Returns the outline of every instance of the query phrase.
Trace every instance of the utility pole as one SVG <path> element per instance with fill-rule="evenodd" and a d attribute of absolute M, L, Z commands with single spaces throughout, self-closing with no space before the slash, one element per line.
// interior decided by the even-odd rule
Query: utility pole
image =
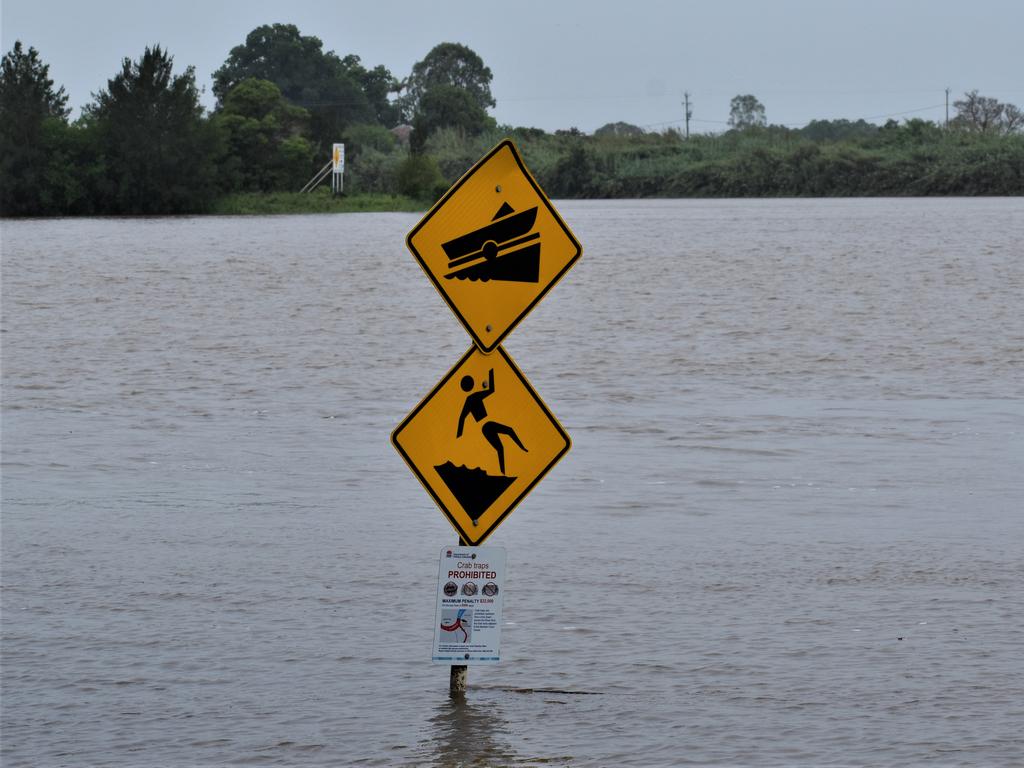
<path fill-rule="evenodd" d="M 690 136 L 689 123 L 692 116 L 692 111 L 690 106 L 689 93 L 684 91 L 684 102 L 683 102 L 685 110 L 685 138 L 688 140 Z"/>
<path fill-rule="evenodd" d="M 947 86 L 945 89 L 945 128 L 948 132 L 949 124 L 949 102 L 950 88 Z"/>

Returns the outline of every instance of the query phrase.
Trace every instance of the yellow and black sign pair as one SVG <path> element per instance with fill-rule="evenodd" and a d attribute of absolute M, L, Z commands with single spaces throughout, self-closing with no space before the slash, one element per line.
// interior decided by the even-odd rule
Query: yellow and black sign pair
<path fill-rule="evenodd" d="M 569 449 L 570 439 L 500 343 L 580 257 L 583 249 L 529 172 L 514 144 L 507 140 L 497 145 L 442 197 L 407 236 L 407 246 L 474 341 L 473 346 L 393 432 L 391 441 L 465 542 L 479 545 Z"/>

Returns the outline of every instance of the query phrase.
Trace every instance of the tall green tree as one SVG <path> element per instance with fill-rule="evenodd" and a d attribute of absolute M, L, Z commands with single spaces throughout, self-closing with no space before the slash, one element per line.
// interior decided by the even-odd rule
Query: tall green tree
<path fill-rule="evenodd" d="M 288 102 L 273 82 L 247 78 L 226 94 L 222 108 L 213 119 L 227 136 L 229 152 L 222 167 L 230 188 L 248 191 L 297 190 L 308 180 L 313 165 L 313 148 L 303 135 L 310 119 L 307 111 Z"/>
<path fill-rule="evenodd" d="M 85 110 L 85 116 L 96 131 L 98 146 L 106 168 L 106 175 L 98 190 L 104 208 L 111 212 L 133 214 L 181 213 L 201 211 L 208 207 L 216 193 L 216 162 L 223 148 L 215 127 L 204 119 L 193 68 L 189 67 L 180 75 L 173 75 L 173 58 L 158 45 L 147 49 L 139 60 L 124 59 L 119 73 L 108 81 L 107 89 L 94 95 L 96 101 Z"/>
<path fill-rule="evenodd" d="M 464 135 L 473 136 L 495 126 L 495 120 L 489 116 L 480 104 L 466 90 L 450 85 L 437 85 L 425 92 L 420 102 L 419 107 L 413 122 L 413 132 L 411 136 L 411 147 L 414 152 L 419 152 L 431 134 L 442 128 L 453 128 Z"/>
<path fill-rule="evenodd" d="M 324 51 L 322 41 L 314 36 L 304 36 L 294 24 L 273 24 L 258 27 L 249 33 L 244 44 L 232 48 L 226 61 L 213 75 L 213 91 L 222 106 L 230 90 L 244 80 L 252 78 L 274 82 L 290 102 L 309 111 L 311 118 L 310 128 L 313 140 L 324 150 L 341 136 L 346 126 L 358 123 L 373 123 L 378 119 L 369 99 L 340 58 L 332 51 Z"/>
<path fill-rule="evenodd" d="M 48 77 L 49 66 L 42 62 L 36 49 L 30 46 L 26 52 L 20 40 L 16 41 L 11 51 L 3 57 L 0 67 L 0 213 L 7 215 L 35 215 L 60 212 L 59 177 L 61 173 L 57 159 L 67 127 L 67 96 L 63 87 L 54 90 L 54 81 Z"/>
<path fill-rule="evenodd" d="M 740 130 L 753 127 L 762 127 L 766 125 L 766 114 L 764 105 L 754 96 L 750 94 L 734 96 L 730 103 L 730 113 L 728 123 L 732 128 Z"/>
<path fill-rule="evenodd" d="M 489 88 L 494 75 L 476 52 L 462 44 L 445 42 L 436 46 L 420 61 L 415 64 L 404 86 L 406 92 L 400 101 L 406 118 L 411 120 L 420 110 L 422 100 L 428 92 L 438 87 L 452 87 L 463 90 L 480 110 L 484 111 L 497 105 Z"/>
<path fill-rule="evenodd" d="M 349 75 L 359 84 L 369 103 L 378 123 L 387 128 L 396 126 L 401 120 L 401 111 L 399 105 L 390 98 L 392 93 L 397 93 L 400 87 L 399 83 L 389 70 L 381 64 L 369 70 L 362 64 L 359 56 L 349 55 L 342 59 L 342 63 Z"/>

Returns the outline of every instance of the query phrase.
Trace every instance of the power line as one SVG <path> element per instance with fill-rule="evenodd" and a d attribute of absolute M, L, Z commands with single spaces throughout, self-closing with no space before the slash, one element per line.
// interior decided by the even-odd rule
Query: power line
<path fill-rule="evenodd" d="M 922 112 L 940 108 L 943 107 L 943 104 L 938 104 L 902 112 L 879 115 L 862 118 L 861 119 L 867 120 L 887 118 Z"/>

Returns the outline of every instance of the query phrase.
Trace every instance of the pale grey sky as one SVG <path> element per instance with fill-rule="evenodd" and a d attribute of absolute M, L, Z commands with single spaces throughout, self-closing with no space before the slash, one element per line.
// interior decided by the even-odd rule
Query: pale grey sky
<path fill-rule="evenodd" d="M 400 78 L 438 42 L 461 42 L 473 48 L 493 71 L 494 116 L 500 123 L 554 129 L 576 126 L 589 133 L 607 122 L 624 121 L 655 129 L 681 125 L 683 91 L 691 93 L 694 132 L 724 130 L 731 97 L 752 92 L 765 105 L 769 122 L 800 126 L 815 118 L 944 118 L 945 86 L 952 89 L 951 101 L 970 88 L 1024 107 L 1024 0 L 704 0 L 604 2 L 597 0 L 415 0 L 164 0 L 1 0 L 0 21 L 3 52 L 8 52 L 17 38 L 37 48 L 56 82 L 64 86 L 76 111 L 116 73 L 123 57 L 138 58 L 146 45 L 160 43 L 175 57 L 176 71 L 193 64 L 207 105 L 212 107 L 211 74 L 256 25 L 291 22 L 339 54 L 357 53 L 368 67 L 383 64 Z"/>

